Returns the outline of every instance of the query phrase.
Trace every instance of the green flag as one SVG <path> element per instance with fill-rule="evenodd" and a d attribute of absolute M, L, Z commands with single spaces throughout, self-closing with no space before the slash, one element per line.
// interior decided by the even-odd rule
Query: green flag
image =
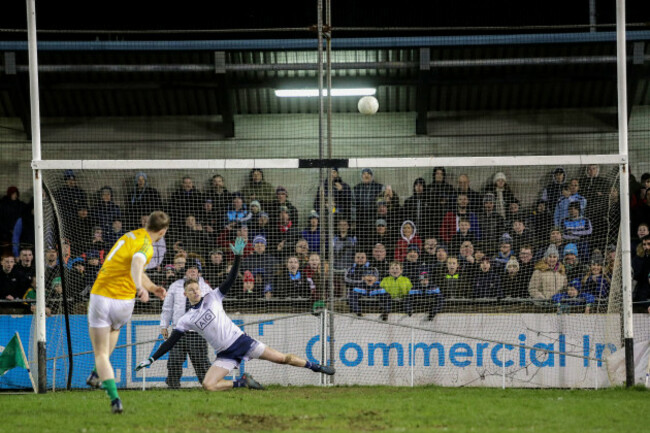
<path fill-rule="evenodd" d="M 15 367 L 22 367 L 28 369 L 28 365 L 26 361 L 20 340 L 17 334 L 15 334 L 0 355 L 0 376 L 4 375 L 9 370 Z"/>

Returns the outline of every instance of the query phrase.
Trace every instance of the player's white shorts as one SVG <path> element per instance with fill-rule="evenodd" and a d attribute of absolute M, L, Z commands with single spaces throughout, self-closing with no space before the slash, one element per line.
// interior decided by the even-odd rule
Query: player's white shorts
<path fill-rule="evenodd" d="M 246 334 L 242 334 L 227 350 L 217 353 L 217 358 L 211 365 L 216 366 L 232 371 L 231 370 L 238 367 L 241 361 L 246 361 L 259 358 L 263 353 L 266 348 L 265 344 L 252 338 Z"/>
<path fill-rule="evenodd" d="M 115 330 L 119 329 L 130 320 L 134 307 L 135 299 L 114 299 L 99 295 L 91 294 L 88 309 L 88 319 L 89 327 L 95 328 L 110 327 Z"/>

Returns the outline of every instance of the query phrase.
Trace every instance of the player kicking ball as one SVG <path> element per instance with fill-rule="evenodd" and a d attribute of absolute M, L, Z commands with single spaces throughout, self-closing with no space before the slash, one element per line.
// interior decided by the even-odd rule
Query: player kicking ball
<path fill-rule="evenodd" d="M 218 288 L 203 296 L 196 280 L 190 279 L 185 282 L 184 292 L 192 306 L 180 319 L 169 337 L 150 358 L 136 366 L 136 371 L 149 366 L 172 348 L 185 332 L 192 331 L 199 332 L 215 350 L 218 356 L 205 376 L 202 385 L 206 391 L 220 391 L 243 387 L 254 389 L 263 389 L 262 385 L 255 381 L 250 374 L 243 374 L 240 379 L 233 381 L 223 380 L 243 360 L 260 359 L 279 364 L 286 364 L 330 375 L 335 373 L 335 368 L 310 362 L 291 354 L 284 354 L 250 337 L 231 321 L 224 311 L 222 303 L 235 281 L 246 243 L 243 238 L 237 238 L 234 245 L 229 246 L 235 255 L 235 261 L 226 279 Z"/>
<path fill-rule="evenodd" d="M 168 215 L 160 211 L 151 213 L 146 227 L 126 233 L 112 247 L 101 268 L 91 291 L 88 312 L 89 333 L 94 353 L 95 367 L 87 379 L 87 384 L 94 388 L 104 388 L 111 401 L 111 409 L 113 413 L 119 414 L 123 412 L 123 406 L 118 394 L 114 373 L 110 360 L 110 356 L 116 345 L 121 329 L 131 318 L 135 303 L 136 296 L 143 302 L 149 302 L 149 292 L 164 300 L 166 293 L 165 289 L 153 283 L 143 271 L 153 256 L 153 244 L 166 234 L 170 221 Z"/>

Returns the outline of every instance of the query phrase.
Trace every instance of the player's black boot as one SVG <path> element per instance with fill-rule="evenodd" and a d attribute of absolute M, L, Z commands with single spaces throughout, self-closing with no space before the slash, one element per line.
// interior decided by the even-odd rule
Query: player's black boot
<path fill-rule="evenodd" d="M 111 407 L 112 413 L 117 414 L 121 414 L 123 411 L 123 406 L 121 400 L 122 399 L 116 398 L 118 399 L 114 399 L 111 403 Z"/>
<path fill-rule="evenodd" d="M 265 389 L 262 385 L 255 380 L 253 378 L 250 374 L 246 373 L 244 374 L 243 374 L 241 378 L 246 387 L 250 389 L 261 390 Z"/>
<path fill-rule="evenodd" d="M 87 385 L 94 389 L 99 389 L 101 386 L 101 382 L 99 377 L 96 371 L 92 371 L 90 375 L 87 377 L 86 381 Z"/>
<path fill-rule="evenodd" d="M 319 372 L 328 375 L 334 375 L 335 373 L 335 368 L 330 366 L 324 365 L 318 365 L 317 369 L 314 371 Z"/>

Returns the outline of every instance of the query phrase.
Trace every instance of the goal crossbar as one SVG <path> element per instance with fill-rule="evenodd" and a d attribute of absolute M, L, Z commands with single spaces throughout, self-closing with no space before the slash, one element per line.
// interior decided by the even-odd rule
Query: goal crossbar
<path fill-rule="evenodd" d="M 627 155 L 619 154 L 601 154 L 597 155 L 560 155 L 526 156 L 472 157 L 456 158 L 444 157 L 398 158 L 353 158 L 347 159 L 347 168 L 382 167 L 428 167 L 445 166 L 449 167 L 462 166 L 488 167 L 493 166 L 508 166 L 517 165 L 521 166 L 560 165 L 567 164 L 576 165 L 599 164 L 624 164 L 628 162 Z M 284 159 L 199 159 L 141 160 L 32 160 L 32 168 L 40 170 L 73 169 L 222 169 L 272 168 L 295 169 L 300 167 L 300 159 L 294 158 Z"/>

